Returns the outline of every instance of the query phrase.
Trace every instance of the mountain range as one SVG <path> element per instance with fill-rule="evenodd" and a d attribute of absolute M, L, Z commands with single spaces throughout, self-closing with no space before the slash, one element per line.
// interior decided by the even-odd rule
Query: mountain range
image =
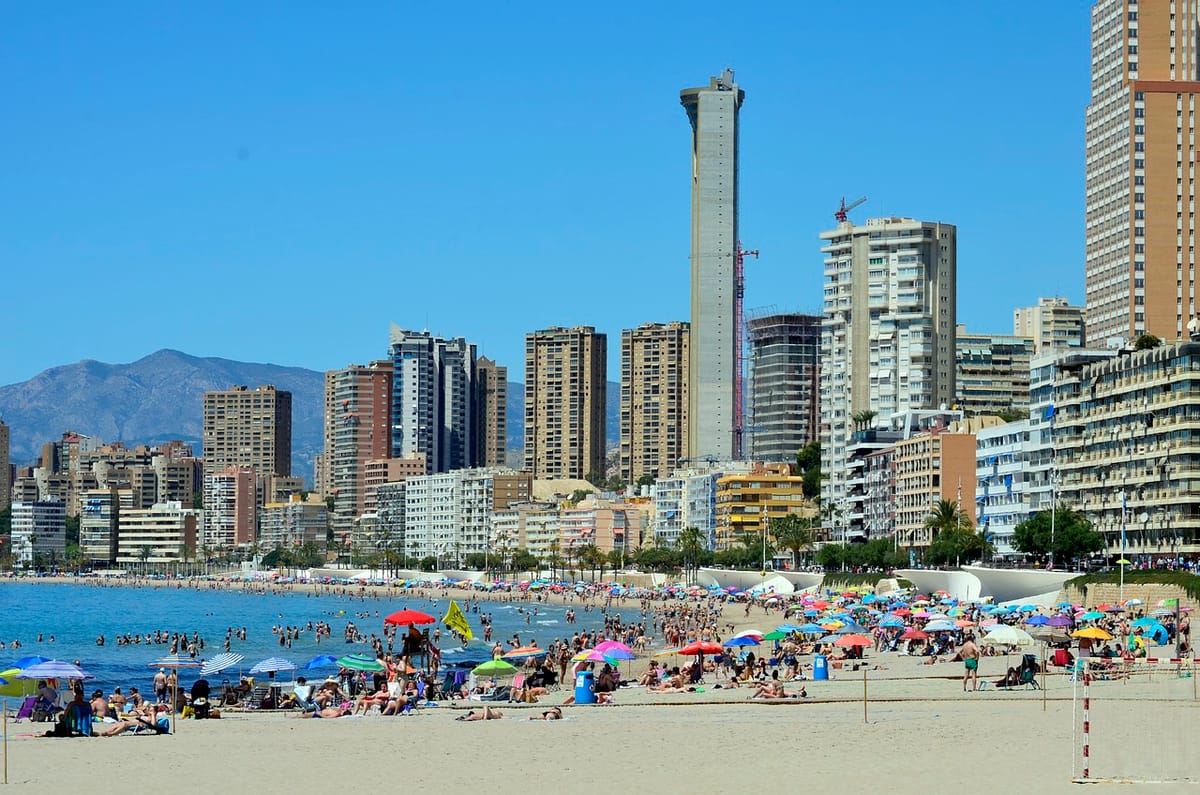
<path fill-rule="evenodd" d="M 268 384 L 293 393 L 292 473 L 311 480 L 313 459 L 323 448 L 324 372 L 301 368 L 196 356 L 165 348 L 128 364 L 112 364 L 91 360 L 50 368 L 23 382 L 0 387 L 0 417 L 10 428 L 10 459 L 20 466 L 34 463 L 43 444 L 60 438 L 68 430 L 110 441 L 152 445 L 175 438 L 191 443 L 199 456 L 202 431 L 202 396 L 205 391 L 241 384 L 253 387 Z M 524 387 L 520 382 L 508 382 L 508 448 L 520 450 L 524 441 Z M 607 438 L 609 445 L 615 444 L 619 434 L 619 383 L 607 382 Z"/>

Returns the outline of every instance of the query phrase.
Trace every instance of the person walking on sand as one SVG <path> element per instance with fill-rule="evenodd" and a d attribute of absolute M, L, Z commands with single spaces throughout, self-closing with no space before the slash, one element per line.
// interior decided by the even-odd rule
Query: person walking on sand
<path fill-rule="evenodd" d="M 960 647 L 959 654 L 964 663 L 963 690 L 967 691 L 968 681 L 973 681 L 971 690 L 978 690 L 979 685 L 978 678 L 978 671 L 980 656 L 980 648 L 976 645 L 973 634 L 967 634 L 963 645 Z"/>

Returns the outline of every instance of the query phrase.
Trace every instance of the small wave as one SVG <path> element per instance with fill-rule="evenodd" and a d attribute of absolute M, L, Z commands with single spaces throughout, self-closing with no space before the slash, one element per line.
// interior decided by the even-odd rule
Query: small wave
<path fill-rule="evenodd" d="M 558 624 L 561 622 L 555 618 L 550 620 L 539 620 L 533 623 L 540 625 L 553 625 Z"/>

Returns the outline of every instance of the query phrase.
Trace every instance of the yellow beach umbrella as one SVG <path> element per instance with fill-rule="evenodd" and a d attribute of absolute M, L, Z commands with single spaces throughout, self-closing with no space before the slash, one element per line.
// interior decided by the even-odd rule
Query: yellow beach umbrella
<path fill-rule="evenodd" d="M 1072 632 L 1072 636 L 1076 638 L 1086 638 L 1096 640 L 1107 641 L 1113 639 L 1113 635 L 1098 627 L 1088 627 Z"/>

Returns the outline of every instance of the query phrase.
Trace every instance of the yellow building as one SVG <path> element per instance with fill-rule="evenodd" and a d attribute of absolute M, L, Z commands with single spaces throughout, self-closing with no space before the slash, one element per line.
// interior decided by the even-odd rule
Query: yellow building
<path fill-rule="evenodd" d="M 758 463 L 750 472 L 725 474 L 716 481 L 716 551 L 724 550 L 736 545 L 745 534 L 760 535 L 770 519 L 792 514 L 806 514 L 811 513 L 802 492 L 803 477 L 792 474 L 788 464 L 764 464 Z"/>

